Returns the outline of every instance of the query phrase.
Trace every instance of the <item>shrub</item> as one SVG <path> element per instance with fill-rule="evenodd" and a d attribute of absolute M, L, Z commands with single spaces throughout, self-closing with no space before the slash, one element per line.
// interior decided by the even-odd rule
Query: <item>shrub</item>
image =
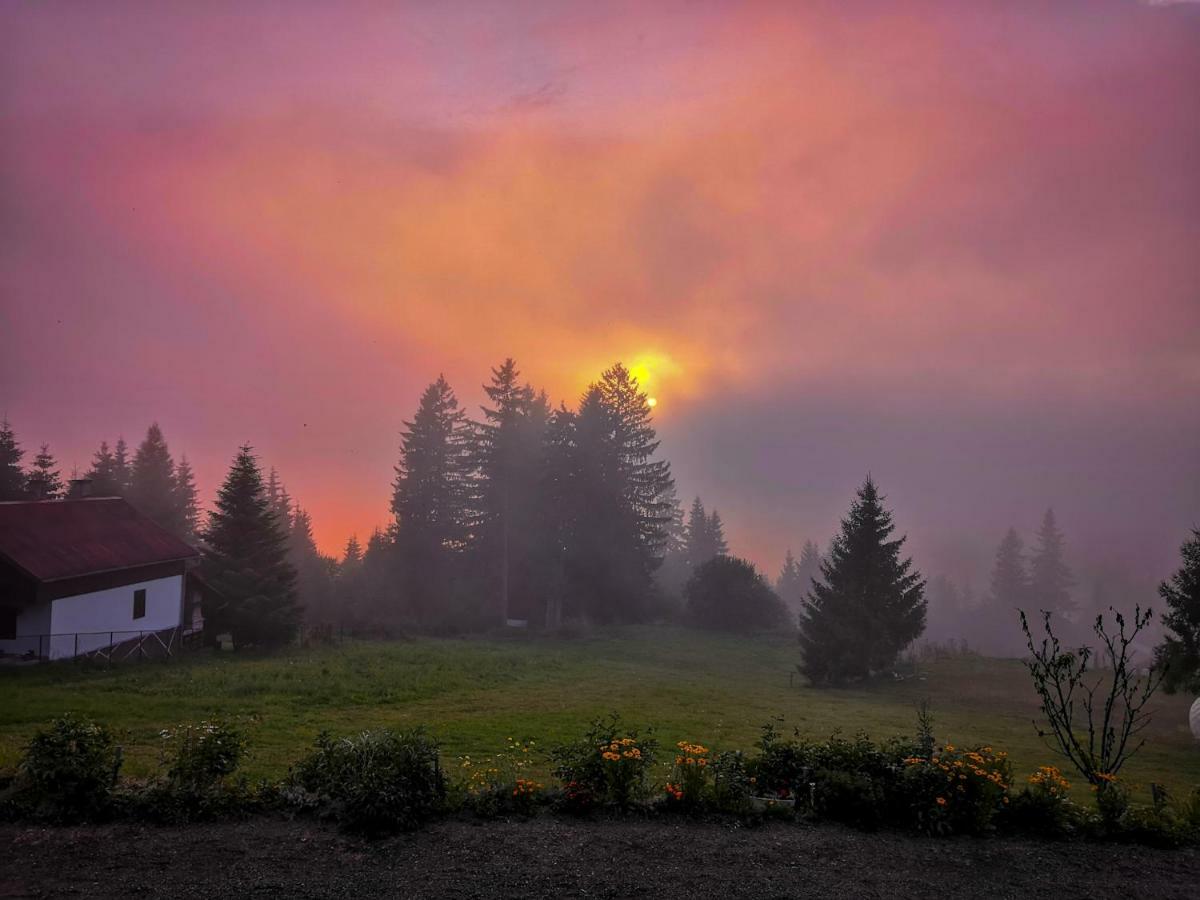
<path fill-rule="evenodd" d="M 697 568 L 684 587 L 688 616 L 700 627 L 717 630 L 740 632 L 777 627 L 787 620 L 787 610 L 766 581 L 748 561 L 735 557 L 717 556 Z"/>
<path fill-rule="evenodd" d="M 236 770 L 244 754 L 247 742 L 243 733 L 235 727 L 221 721 L 204 721 L 196 724 L 183 724 L 174 729 L 166 729 L 159 733 L 162 741 L 161 756 L 165 763 L 168 782 L 174 787 L 189 793 L 200 793 L 212 789 Z"/>
<path fill-rule="evenodd" d="M 654 763 L 657 743 L 653 738 L 640 738 L 636 732 L 623 729 L 619 717 L 614 714 L 605 719 L 595 721 L 581 740 L 554 747 L 550 753 L 554 766 L 554 774 L 564 785 L 562 797 L 567 809 L 582 811 L 600 805 L 606 805 L 624 808 L 645 797 L 649 790 L 648 775 Z"/>
<path fill-rule="evenodd" d="M 709 780 L 709 749 L 701 745 L 680 741 L 676 746 L 679 752 L 675 759 L 672 771 L 672 779 L 665 785 L 668 801 L 696 808 L 702 805 L 706 797 Z"/>
<path fill-rule="evenodd" d="M 713 781 L 712 790 L 713 804 L 717 810 L 727 813 L 741 815 L 749 811 L 751 804 L 750 800 L 755 787 L 754 779 L 747 770 L 746 761 L 741 751 L 728 750 L 716 754 L 708 768 L 711 772 Z"/>
<path fill-rule="evenodd" d="M 1084 811 L 1070 801 L 1068 794 L 1071 785 L 1056 766 L 1043 766 L 1027 778 L 1028 784 L 1021 792 L 1012 796 L 1002 819 L 1006 826 L 1015 830 L 1047 837 L 1064 837 L 1074 833 L 1084 824 L 1086 817 Z"/>
<path fill-rule="evenodd" d="M 533 814 L 545 785 L 529 777 L 536 745 L 533 741 L 519 741 L 509 737 L 504 752 L 493 757 L 481 759 L 465 756 L 460 759 L 458 769 L 459 778 L 453 788 L 476 813 L 487 816 L 499 815 L 508 812 L 524 815 Z"/>
<path fill-rule="evenodd" d="M 64 822 L 93 819 L 107 813 L 111 806 L 114 788 L 122 760 L 122 751 L 107 728 L 86 718 L 67 714 L 36 733 L 25 750 L 12 787 L 12 802 L 17 809 L 38 818 Z"/>
<path fill-rule="evenodd" d="M 443 808 L 446 796 L 446 785 L 440 768 L 437 744 L 420 729 L 402 732 L 383 729 L 335 740 L 325 733 L 318 736 L 315 750 L 294 768 L 291 781 L 308 794 L 300 801 L 328 811 L 347 829 L 372 834 L 417 827 Z"/>
<path fill-rule="evenodd" d="M 1011 768 L 1003 751 L 994 751 L 990 746 L 967 751 L 948 744 L 928 757 L 916 756 L 905 759 L 904 786 L 909 802 L 909 826 L 931 834 L 967 833 L 979 834 L 992 828 L 994 819 L 1009 803 L 1008 793 L 1011 782 Z"/>

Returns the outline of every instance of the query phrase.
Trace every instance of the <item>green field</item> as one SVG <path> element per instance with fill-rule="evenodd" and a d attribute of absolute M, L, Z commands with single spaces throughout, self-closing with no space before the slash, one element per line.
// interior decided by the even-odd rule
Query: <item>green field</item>
<path fill-rule="evenodd" d="M 526 638 L 356 642 L 265 657 L 199 654 L 169 663 L 145 663 L 102 670 L 63 663 L 0 671 L 0 770 L 13 768 L 23 744 L 40 724 L 68 710 L 86 714 L 119 730 L 126 750 L 126 774 L 143 777 L 155 772 L 159 729 L 219 714 L 241 721 L 252 742 L 246 769 L 251 776 L 279 776 L 303 754 L 321 729 L 344 734 L 368 727 L 426 725 L 442 742 L 447 756 L 499 752 L 507 737 L 532 738 L 542 745 L 577 736 L 590 718 L 617 710 L 630 725 L 649 726 L 666 742 L 688 739 L 719 748 L 751 748 L 762 724 L 777 716 L 812 738 L 863 730 L 876 739 L 914 732 L 914 703 L 928 696 L 935 714 L 937 738 L 960 744 L 988 744 L 1009 750 L 1018 777 L 1056 758 L 1038 739 L 1031 723 L 1038 706 L 1021 663 L 963 656 L 921 664 L 917 677 L 855 689 L 817 690 L 792 684 L 797 645 L 785 637 L 743 638 L 713 636 L 676 628 L 646 626 L 599 632 L 573 640 Z M 1187 728 L 1188 698 L 1159 696 L 1145 747 L 1124 774 L 1137 783 L 1162 782 L 1176 792 L 1200 783 L 1200 749 Z"/>

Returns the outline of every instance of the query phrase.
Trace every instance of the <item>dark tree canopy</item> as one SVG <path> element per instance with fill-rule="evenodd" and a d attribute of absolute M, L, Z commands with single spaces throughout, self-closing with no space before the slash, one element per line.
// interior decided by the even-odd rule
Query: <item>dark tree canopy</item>
<path fill-rule="evenodd" d="M 800 641 L 804 655 L 801 671 L 815 684 L 835 684 L 889 670 L 901 650 L 919 636 L 925 627 L 924 582 L 909 558 L 899 556 L 905 538 L 888 540 L 894 529 L 891 513 L 884 508 L 875 483 L 869 477 L 860 489 L 822 567 L 822 580 L 813 583 L 802 614 Z"/>
<path fill-rule="evenodd" d="M 1065 560 L 1065 542 L 1062 532 L 1058 529 L 1053 509 L 1047 509 L 1037 536 L 1037 544 L 1031 561 L 1028 602 L 1034 610 L 1050 612 L 1055 619 L 1060 621 L 1076 609 L 1070 591 L 1076 582 Z"/>
<path fill-rule="evenodd" d="M 42 444 L 38 453 L 35 457 L 26 479 L 27 491 L 33 498 L 51 500 L 61 498 L 64 494 L 64 488 L 57 461 L 50 451 L 48 444 Z"/>
<path fill-rule="evenodd" d="M 1156 649 L 1156 664 L 1164 669 L 1164 687 L 1170 694 L 1181 689 L 1190 693 L 1200 693 L 1200 529 L 1193 529 L 1192 537 L 1181 546 L 1182 566 L 1169 580 L 1160 584 L 1158 592 L 1168 608 L 1161 619 L 1166 630 L 1163 643 Z"/>
<path fill-rule="evenodd" d="M 200 512 L 197 489 L 194 474 L 186 455 L 182 455 L 175 472 L 174 498 L 176 518 L 180 537 L 187 541 L 192 541 L 196 538 L 199 528 Z"/>
<path fill-rule="evenodd" d="M 180 506 L 174 463 L 161 429 L 156 422 L 149 427 L 145 438 L 136 451 L 131 469 L 129 489 L 126 496 L 135 507 L 163 527 L 181 536 L 187 531 Z"/>
<path fill-rule="evenodd" d="M 11 501 L 26 499 L 26 477 L 21 464 L 24 453 L 8 420 L 4 419 L 0 424 L 0 501 Z"/>
<path fill-rule="evenodd" d="M 288 559 L 288 538 L 268 502 L 262 476 L 250 446 L 241 447 L 219 492 L 205 532 L 206 545 L 201 572 L 218 596 L 204 611 L 206 630 L 211 638 L 228 631 L 236 646 L 251 645 L 274 646 L 285 644 L 295 636 L 302 618 L 296 588 L 296 571 Z"/>
<path fill-rule="evenodd" d="M 92 460 L 91 467 L 85 475 L 92 483 L 91 488 L 94 496 L 122 496 L 126 487 L 118 477 L 118 465 L 117 458 L 107 441 L 102 441 Z"/>
<path fill-rule="evenodd" d="M 789 618 L 784 606 L 766 581 L 749 561 L 729 556 L 716 556 L 697 568 L 687 583 L 685 594 L 689 618 L 701 627 L 716 630 L 744 633 L 756 630 L 779 627 Z"/>
<path fill-rule="evenodd" d="M 1025 561 L 1023 542 L 1015 529 L 1010 527 L 998 546 L 990 579 L 989 591 L 985 602 L 979 613 L 982 627 L 978 629 L 981 649 L 998 654 L 1017 654 L 1021 652 L 1024 641 L 1020 627 L 1019 610 L 1028 607 L 1030 600 L 1030 583 Z"/>
<path fill-rule="evenodd" d="M 724 534 L 723 524 L 717 511 L 713 510 L 711 514 L 707 513 L 700 497 L 696 496 L 693 501 L 688 514 L 685 532 L 685 554 L 689 567 L 693 570 L 715 557 L 726 554 L 728 549 Z"/>

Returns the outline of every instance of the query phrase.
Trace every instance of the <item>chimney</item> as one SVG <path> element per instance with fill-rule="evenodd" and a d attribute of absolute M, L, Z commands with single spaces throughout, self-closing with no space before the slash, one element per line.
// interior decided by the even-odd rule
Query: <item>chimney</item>
<path fill-rule="evenodd" d="M 92 480 L 87 478 L 76 478 L 71 480 L 70 479 L 67 497 L 73 499 L 87 498 L 92 496 Z"/>

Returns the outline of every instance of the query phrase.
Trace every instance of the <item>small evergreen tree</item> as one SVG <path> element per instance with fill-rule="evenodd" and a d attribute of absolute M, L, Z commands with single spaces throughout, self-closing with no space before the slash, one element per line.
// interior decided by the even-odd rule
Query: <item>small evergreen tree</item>
<path fill-rule="evenodd" d="M 700 497 L 696 495 L 689 510 L 685 532 L 685 554 L 689 567 L 693 570 L 716 555 L 709 531 L 709 519 Z"/>
<path fill-rule="evenodd" d="M 711 543 L 712 556 L 723 556 L 728 554 L 728 546 L 725 537 L 723 523 L 718 511 L 714 508 L 709 517 L 708 528 L 708 536 Z"/>
<path fill-rule="evenodd" d="M 305 610 L 306 620 L 310 623 L 340 624 L 339 615 L 333 604 L 333 579 L 331 574 L 330 561 L 319 552 L 312 530 L 311 515 L 297 504 L 290 523 L 289 542 L 289 559 L 297 574 L 296 582 L 299 599 Z"/>
<path fill-rule="evenodd" d="M 296 572 L 288 559 L 288 538 L 269 505 L 260 470 L 251 447 L 246 444 L 239 451 L 219 492 L 206 529 L 202 573 L 220 599 L 204 610 L 206 632 L 212 637 L 229 631 L 236 647 L 248 645 L 279 646 L 293 639 L 301 621 L 301 610 L 296 593 Z"/>
<path fill-rule="evenodd" d="M 752 564 L 743 559 L 721 555 L 713 558 L 699 567 L 690 578 L 685 589 L 689 618 L 700 627 L 716 630 L 746 633 L 753 630 L 777 627 L 787 620 L 787 614 L 780 600 Z"/>
<path fill-rule="evenodd" d="M 64 495 L 63 483 L 57 462 L 51 453 L 48 444 L 43 443 L 34 459 L 26 480 L 28 492 L 37 499 L 45 499 L 49 500 L 58 499 Z"/>
<path fill-rule="evenodd" d="M 1170 579 L 1160 584 L 1158 592 L 1169 610 L 1161 618 L 1166 631 L 1163 642 L 1156 650 L 1156 664 L 1164 673 L 1164 686 L 1168 693 L 1184 690 L 1190 693 L 1200 693 L 1200 529 L 1193 529 L 1192 537 L 1181 546 L 1182 566 Z"/>
<path fill-rule="evenodd" d="M 798 565 L 801 582 L 804 588 L 804 597 L 810 588 L 813 580 L 820 577 L 821 563 L 822 559 L 817 546 L 812 540 L 806 540 L 802 548 Z"/>
<path fill-rule="evenodd" d="M 165 528 L 176 534 L 182 534 L 185 528 L 178 502 L 175 466 L 159 424 L 153 423 L 135 454 L 131 471 L 128 499 L 138 510 Z"/>
<path fill-rule="evenodd" d="M 85 476 L 92 482 L 92 493 L 96 496 L 120 496 L 121 490 L 117 476 L 117 462 L 116 457 L 106 441 L 102 441 L 93 458 L 92 464 Z"/>
<path fill-rule="evenodd" d="M 901 559 L 900 552 L 905 539 L 887 540 L 894 530 L 891 513 L 884 508 L 875 483 L 868 476 L 833 542 L 829 556 L 822 564 L 822 580 L 813 583 L 801 617 L 800 642 L 805 656 L 800 668 L 814 685 L 836 684 L 887 670 L 893 665 L 899 652 L 922 633 L 925 623 L 924 582 L 909 558 Z"/>
<path fill-rule="evenodd" d="M 26 499 L 26 477 L 21 465 L 24 452 L 17 441 L 15 434 L 7 418 L 0 422 L 0 502 Z"/>
<path fill-rule="evenodd" d="M 200 513 L 197 489 L 193 472 L 187 457 L 183 455 L 175 470 L 174 503 L 176 509 L 180 537 L 184 540 L 190 542 L 195 540 L 199 526 Z"/>
<path fill-rule="evenodd" d="M 1062 532 L 1058 529 L 1053 509 L 1047 509 L 1037 536 L 1038 543 L 1031 564 L 1029 587 L 1029 603 L 1034 610 L 1050 612 L 1057 620 L 1068 619 L 1075 608 L 1070 591 L 1075 582 L 1072 573 L 1065 561 L 1065 542 Z"/>

